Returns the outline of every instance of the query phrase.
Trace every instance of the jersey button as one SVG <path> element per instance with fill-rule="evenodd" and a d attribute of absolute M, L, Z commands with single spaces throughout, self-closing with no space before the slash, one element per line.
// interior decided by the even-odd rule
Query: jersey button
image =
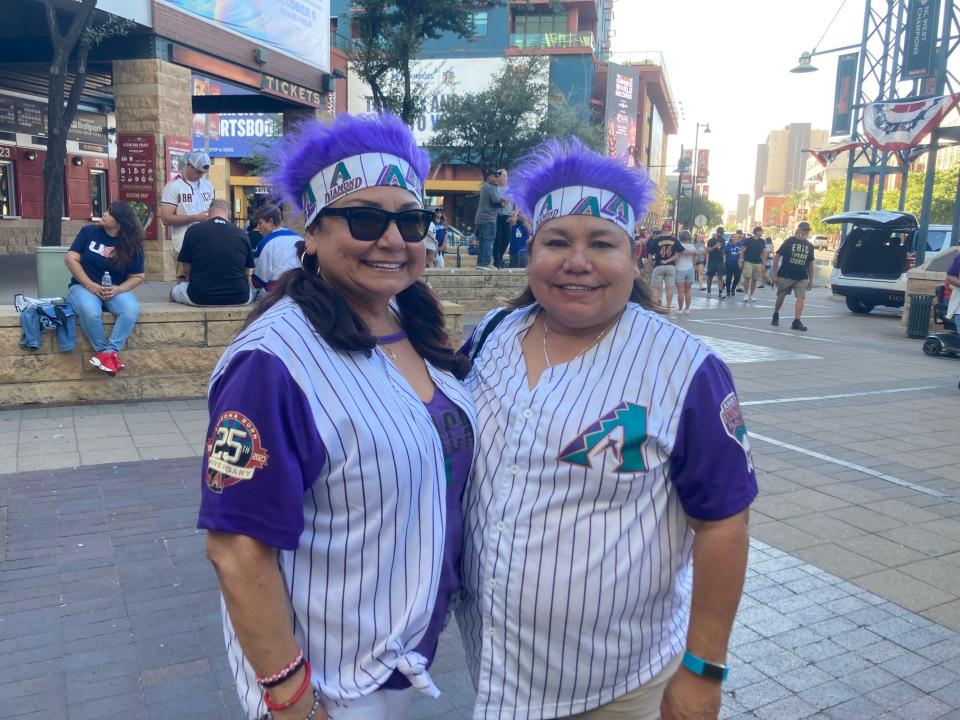
<path fill-rule="evenodd" d="M 501 521 L 497 523 L 496 528 L 498 531 L 502 532 L 506 530 L 506 524 L 502 521 Z"/>
<path fill-rule="evenodd" d="M 515 465 L 511 465 L 510 468 L 510 472 L 515 475 L 519 473 L 520 469 L 519 466 Z"/>
<path fill-rule="evenodd" d="M 533 413 L 533 412 L 530 408 L 526 408 L 523 412 L 523 417 L 528 418 L 532 417 Z"/>
<path fill-rule="evenodd" d="M 492 637 L 496 635 L 496 629 L 490 626 L 487 630 L 487 635 Z"/>

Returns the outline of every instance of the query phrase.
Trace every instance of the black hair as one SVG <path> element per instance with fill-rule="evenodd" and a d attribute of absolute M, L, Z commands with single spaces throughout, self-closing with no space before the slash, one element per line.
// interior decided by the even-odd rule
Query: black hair
<path fill-rule="evenodd" d="M 109 214 L 116 220 L 119 226 L 119 231 L 114 250 L 110 258 L 110 263 L 118 268 L 127 268 L 137 255 L 143 256 L 144 231 L 136 212 L 129 203 L 122 201 L 115 201 L 110 203 L 108 210 Z"/>
<path fill-rule="evenodd" d="M 343 352 L 361 352 L 369 357 L 376 346 L 376 339 L 364 323 L 353 311 L 338 291 L 321 278 L 316 254 L 306 254 L 304 241 L 299 241 L 296 245 L 302 268 L 291 269 L 282 275 L 271 292 L 249 316 L 245 326 L 250 324 L 285 297 L 289 297 L 299 305 L 314 330 L 334 349 Z M 459 379 L 465 378 L 471 368 L 469 359 L 450 347 L 441 304 L 431 288 L 422 281 L 418 281 L 395 296 L 408 339 L 420 355 L 433 366 L 450 372 Z M 307 232 L 319 232 L 321 217 L 307 228 Z"/>

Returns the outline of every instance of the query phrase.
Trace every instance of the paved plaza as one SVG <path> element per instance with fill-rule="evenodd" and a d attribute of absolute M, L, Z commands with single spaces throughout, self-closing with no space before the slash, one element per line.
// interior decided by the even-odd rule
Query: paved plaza
<path fill-rule="evenodd" d="M 743 402 L 761 489 L 751 515 L 752 546 L 746 588 L 731 646 L 729 678 L 721 718 L 872 720 L 960 719 L 960 432 L 958 425 L 960 361 L 923 357 L 918 341 L 904 339 L 896 312 L 880 310 L 868 316 L 854 316 L 820 289 L 809 295 L 806 334 L 769 326 L 771 290 L 765 289 L 756 304 L 695 298 L 693 314 L 674 320 L 705 339 L 731 365 Z M 0 411 L 0 678 L 0 719 L 240 718 L 232 677 L 225 663 L 215 578 L 203 552 L 203 534 L 194 529 L 199 491 L 199 460 L 206 424 L 204 400 Z M 410 719 L 471 717 L 472 692 L 455 628 L 448 628 L 432 673 L 444 696 L 416 699 Z"/>

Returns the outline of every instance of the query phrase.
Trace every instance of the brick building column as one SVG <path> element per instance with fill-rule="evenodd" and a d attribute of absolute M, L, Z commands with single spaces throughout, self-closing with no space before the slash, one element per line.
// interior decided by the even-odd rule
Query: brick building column
<path fill-rule="evenodd" d="M 159 199 L 167 174 L 164 135 L 192 136 L 192 82 L 190 69 L 158 59 L 134 59 L 113 61 L 113 89 L 116 112 L 116 124 L 118 133 L 150 134 L 154 136 L 156 152 L 156 185 L 159 240 L 147 240 L 145 244 L 146 275 L 148 279 L 170 281 L 175 280 L 176 270 L 172 247 L 165 230 L 159 223 Z"/>

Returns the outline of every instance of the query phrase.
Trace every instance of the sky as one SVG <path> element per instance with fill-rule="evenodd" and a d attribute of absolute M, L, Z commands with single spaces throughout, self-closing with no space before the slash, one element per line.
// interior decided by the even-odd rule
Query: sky
<path fill-rule="evenodd" d="M 843 7 L 818 49 L 828 49 L 860 43 L 865 0 L 799 0 L 735 0 L 726 3 L 713 0 L 670 0 L 661 3 L 648 0 L 617 0 L 614 9 L 612 52 L 661 51 L 674 97 L 683 107 L 678 136 L 671 137 L 666 161 L 676 167 L 682 145 L 693 149 L 697 122 L 710 124 L 711 134 L 700 132 L 699 147 L 710 148 L 710 198 L 723 204 L 727 211 L 735 210 L 738 193 L 752 194 L 757 144 L 765 141 L 768 133 L 792 122 L 812 122 L 814 129 L 829 129 L 838 53 L 813 58 L 818 73 L 792 74 L 801 52 L 812 49 L 839 8 Z"/>

